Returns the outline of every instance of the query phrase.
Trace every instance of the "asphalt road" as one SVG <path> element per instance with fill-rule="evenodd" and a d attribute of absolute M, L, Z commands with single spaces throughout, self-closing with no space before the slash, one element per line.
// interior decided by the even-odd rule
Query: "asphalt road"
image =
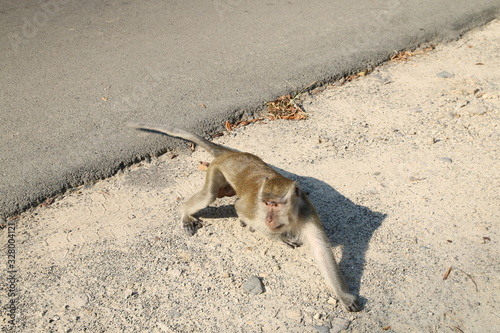
<path fill-rule="evenodd" d="M 225 121 L 252 114 L 268 101 L 280 95 L 378 64 L 398 50 L 414 47 L 423 42 L 449 40 L 498 16 L 500 12 L 500 2 L 496 0 L 419 0 L 379 0 L 251 1 L 247 0 L 181 1 L 109 1 L 35 0 L 0 2 L 0 65 L 1 71 L 0 118 L 0 216 L 9 216 L 71 187 L 112 175 L 121 168 L 149 155 L 158 154 L 180 143 L 161 136 L 140 136 L 123 125 L 128 121 L 141 121 L 167 123 L 205 134 L 220 130 Z"/>

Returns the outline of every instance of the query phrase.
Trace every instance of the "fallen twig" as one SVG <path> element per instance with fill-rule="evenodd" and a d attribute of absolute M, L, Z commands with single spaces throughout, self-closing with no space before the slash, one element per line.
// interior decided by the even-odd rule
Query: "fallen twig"
<path fill-rule="evenodd" d="M 446 280 L 451 272 L 452 268 L 451 265 L 446 272 L 443 277 L 443 280 Z"/>
<path fill-rule="evenodd" d="M 478 292 L 478 288 L 477 284 L 472 276 L 461 269 L 457 269 L 463 273 L 474 283 L 476 292 Z"/>

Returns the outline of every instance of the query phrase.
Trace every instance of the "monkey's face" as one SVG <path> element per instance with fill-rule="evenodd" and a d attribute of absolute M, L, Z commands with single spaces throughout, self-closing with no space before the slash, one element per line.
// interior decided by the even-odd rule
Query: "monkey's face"
<path fill-rule="evenodd" d="M 279 233 L 283 231 L 282 229 L 290 223 L 287 221 L 286 214 L 282 214 L 285 209 L 286 203 L 280 203 L 273 201 L 262 201 L 266 212 L 265 223 L 269 230 L 274 233 Z"/>
<path fill-rule="evenodd" d="M 263 200 L 262 203 L 265 213 L 265 224 L 271 233 L 281 233 L 289 231 L 293 226 L 297 219 L 298 213 L 297 197 L 294 190 L 291 195 L 278 199 L 274 198 L 272 199 L 268 198 Z"/>
<path fill-rule="evenodd" d="M 289 231 L 297 218 L 298 212 L 297 199 L 298 189 L 296 185 L 293 181 L 283 177 L 278 177 L 270 179 L 266 178 L 261 186 L 259 193 L 259 203 L 264 216 L 265 216 L 264 221 L 266 228 L 272 233 L 281 233 Z"/>

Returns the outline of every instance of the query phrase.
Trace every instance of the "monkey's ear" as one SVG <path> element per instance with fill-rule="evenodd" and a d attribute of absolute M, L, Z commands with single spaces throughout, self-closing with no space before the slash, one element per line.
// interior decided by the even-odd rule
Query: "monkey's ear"
<path fill-rule="evenodd" d="M 262 199 L 263 195 L 263 192 L 266 184 L 269 178 L 270 177 L 264 177 L 264 178 L 261 185 L 259 189 L 258 196 L 259 200 Z"/>
<path fill-rule="evenodd" d="M 301 189 L 296 185 L 295 188 L 295 195 L 298 197 L 300 197 L 302 193 Z"/>
<path fill-rule="evenodd" d="M 285 194 L 285 199 L 287 200 L 291 198 L 300 196 L 300 190 L 295 181 L 294 181 L 291 183 L 286 195 Z"/>

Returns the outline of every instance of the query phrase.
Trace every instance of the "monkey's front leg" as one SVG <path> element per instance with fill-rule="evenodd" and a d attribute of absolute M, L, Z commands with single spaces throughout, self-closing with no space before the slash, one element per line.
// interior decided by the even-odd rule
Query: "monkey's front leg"
<path fill-rule="evenodd" d="M 192 216 L 188 215 L 182 217 L 182 226 L 185 231 L 190 235 L 194 235 L 197 231 L 202 225 L 200 220 Z"/>
<path fill-rule="evenodd" d="M 195 194 L 183 205 L 182 214 L 182 226 L 189 235 L 193 235 L 200 226 L 200 221 L 192 215 L 213 203 L 217 198 L 220 188 L 228 185 L 223 175 L 217 167 L 211 165 L 207 171 L 205 183 L 201 191 Z M 229 185 L 229 189 L 232 190 L 232 189 Z"/>
<path fill-rule="evenodd" d="M 335 291 L 336 295 L 346 307 L 348 311 L 355 312 L 360 311 L 361 307 L 357 297 L 350 292 L 331 250 L 326 235 L 321 227 L 312 223 L 308 223 L 303 227 L 302 235 L 305 241 L 309 244 L 311 252 L 328 286 Z"/>

